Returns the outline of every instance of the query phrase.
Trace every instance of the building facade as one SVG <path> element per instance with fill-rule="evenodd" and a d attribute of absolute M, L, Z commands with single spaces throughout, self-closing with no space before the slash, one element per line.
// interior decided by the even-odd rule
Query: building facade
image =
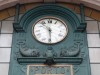
<path fill-rule="evenodd" d="M 80 10 L 81 10 L 80 7 L 81 6 L 80 3 L 83 3 L 84 5 L 84 7 L 85 20 L 83 21 L 87 23 L 86 31 L 87 39 L 84 39 L 88 41 L 86 43 L 88 47 L 87 51 L 88 49 L 89 51 L 89 56 L 88 60 L 90 60 L 90 63 L 89 63 L 91 67 L 91 75 L 98 75 L 100 72 L 100 54 L 99 56 L 100 52 L 100 10 L 99 8 L 100 6 L 97 4 L 94 3 L 99 3 L 99 1 L 97 0 L 94 2 L 91 0 L 91 2 L 87 2 L 83 0 L 84 1 L 75 1 L 75 2 L 72 0 L 72 2 L 69 0 L 68 2 L 64 1 L 60 1 L 60 0 L 57 1 L 53 0 L 52 1 L 46 0 L 43 1 L 39 0 L 41 1 L 36 0 L 38 1 L 33 0 L 35 1 L 28 0 L 30 1 L 26 0 L 24 1 L 20 0 L 22 1 L 18 0 L 20 1 L 14 0 L 14 1 L 9 0 L 8 1 L 8 2 L 1 1 L 0 20 L 0 74 L 3 75 L 8 75 L 9 69 L 11 68 L 10 66 L 11 66 L 12 59 L 9 58 L 13 58 L 11 52 L 11 51 L 15 50 L 13 49 L 15 45 L 14 44 L 13 42 L 12 44 L 12 39 L 14 42 L 14 38 L 17 38 L 13 35 L 16 35 L 18 37 L 15 32 L 16 29 L 12 28 L 15 26 L 13 26 L 15 22 L 17 19 L 16 15 L 20 17 L 19 18 L 18 20 L 22 19 L 22 15 L 23 17 L 27 11 L 28 13 L 28 10 L 30 10 L 34 9 L 39 6 L 45 4 L 49 4 L 47 3 L 51 4 L 56 5 L 63 7 L 67 9 L 69 9 L 75 13 L 80 20 L 82 20 L 82 18 L 84 18 L 84 17 L 82 17 L 83 16 L 79 14 L 81 13 Z M 20 3 L 19 14 L 16 14 L 17 9 L 16 6 L 17 3 Z M 10 4 L 10 1 L 12 5 L 8 5 Z M 20 33 L 22 32 L 20 31 L 19 31 Z M 9 63 L 10 65 L 9 67 Z M 80 73 L 82 73 L 81 71 Z M 5 5 L 2 5 L 3 4 Z M 9 74 L 10 75 L 10 73 Z"/>

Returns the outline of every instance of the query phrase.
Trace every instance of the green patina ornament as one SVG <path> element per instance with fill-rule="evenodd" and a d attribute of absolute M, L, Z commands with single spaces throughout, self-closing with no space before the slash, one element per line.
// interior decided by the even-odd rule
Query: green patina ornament
<path fill-rule="evenodd" d="M 43 4 L 25 12 L 23 16 L 19 20 L 19 12 L 20 4 L 16 5 L 16 12 L 15 21 L 13 25 L 14 29 L 12 47 L 11 58 L 10 62 L 9 75 L 29 75 L 42 74 L 41 70 L 42 71 L 43 69 L 43 73 L 46 74 L 50 73 L 55 74 L 75 75 L 91 75 L 90 73 L 89 54 L 87 43 L 86 28 L 86 24 L 84 20 L 84 7 L 82 4 L 80 5 L 81 11 L 81 19 L 82 17 L 81 21 L 76 14 L 74 12 L 67 8 L 65 8 L 56 4 Z M 41 43 L 34 38 L 37 38 L 33 36 L 33 32 L 34 30 L 32 29 L 36 22 L 40 19 L 44 17 L 54 17 L 58 19 L 60 19 L 66 23 L 66 25 L 68 28 L 68 33 L 64 39 L 59 42 L 52 44 Z M 45 66 L 44 67 L 44 62 L 47 65 Z M 46 67 L 49 70 L 45 70 Z M 51 73 L 51 69 L 53 69 L 52 71 Z M 53 67 L 54 66 L 56 67 Z"/>

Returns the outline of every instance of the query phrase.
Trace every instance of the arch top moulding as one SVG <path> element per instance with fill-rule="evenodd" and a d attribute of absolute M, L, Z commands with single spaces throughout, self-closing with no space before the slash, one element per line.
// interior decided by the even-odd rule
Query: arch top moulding
<path fill-rule="evenodd" d="M 0 0 L 0 20 L 3 20 L 7 18 L 15 15 L 15 8 L 16 10 L 15 5 L 19 3 L 20 4 L 22 4 L 20 8 L 20 13 L 24 13 L 25 11 L 30 9 L 41 4 L 41 3 L 50 2 L 55 2 L 60 5 L 68 8 L 72 10 L 78 14 L 80 13 L 80 8 L 79 4 L 81 3 L 85 5 L 85 16 L 87 16 L 96 20 L 100 21 L 100 0 Z"/>
<path fill-rule="evenodd" d="M 78 4 L 82 3 L 86 6 L 100 11 L 100 0 L 0 0 L 0 10 L 10 7 L 11 7 L 17 4 L 18 3 L 22 4 L 29 3 L 35 3 L 48 2 L 58 2 L 58 3 L 62 2 L 67 3 L 65 2 L 69 3 L 73 3 Z"/>

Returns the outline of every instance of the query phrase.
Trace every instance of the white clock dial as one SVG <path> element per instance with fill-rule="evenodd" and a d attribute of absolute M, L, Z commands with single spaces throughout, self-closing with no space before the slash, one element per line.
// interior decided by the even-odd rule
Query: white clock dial
<path fill-rule="evenodd" d="M 57 18 L 51 17 L 47 17 L 49 18 L 43 18 L 37 21 L 33 26 L 32 31 L 33 35 L 37 41 L 38 40 L 40 42 L 48 44 L 52 44 L 57 43 L 63 40 L 66 36 L 68 32 L 68 29 L 66 24 L 61 20 Z"/>

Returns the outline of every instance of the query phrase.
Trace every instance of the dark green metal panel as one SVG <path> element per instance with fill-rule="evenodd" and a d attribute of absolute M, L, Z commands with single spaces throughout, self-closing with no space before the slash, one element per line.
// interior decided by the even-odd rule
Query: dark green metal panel
<path fill-rule="evenodd" d="M 73 75 L 90 75 L 90 69 L 89 58 L 89 54 L 87 44 L 87 38 L 85 28 L 86 30 L 86 25 L 85 21 L 82 20 L 80 23 L 80 21 L 76 14 L 72 11 L 66 8 L 59 6 L 56 4 L 44 4 L 28 11 L 22 16 L 20 20 L 18 20 L 18 12 L 19 6 L 18 4 L 16 10 L 17 10 L 16 14 L 16 18 L 14 24 L 14 30 L 12 47 L 11 56 L 11 60 L 10 64 L 9 75 L 35 75 L 33 70 L 34 66 L 27 67 L 27 65 L 34 64 L 32 65 L 41 64 L 45 64 L 49 66 L 54 65 L 69 65 L 73 66 L 71 70 L 68 70 L 73 72 Z M 35 40 L 32 35 L 32 27 L 33 23 L 39 19 L 40 18 L 45 17 L 47 16 L 51 16 L 59 18 L 65 21 L 68 26 L 68 34 L 66 38 L 62 41 L 56 44 L 49 45 L 47 44 L 43 44 Z M 62 69 L 60 74 L 71 75 L 70 73 L 66 71 L 67 72 L 61 73 L 65 70 Z M 43 74 L 39 71 L 42 71 L 40 70 L 39 69 L 38 74 Z M 82 16 L 84 15 L 83 10 L 81 10 L 82 12 Z M 51 72 L 54 74 L 55 74 L 55 71 Z M 59 68 L 58 70 L 59 72 L 61 68 Z M 82 6 L 81 8 L 83 9 Z M 71 67 L 66 67 L 69 68 Z M 39 68 L 41 68 L 40 66 Z M 52 51 L 49 51 L 50 50 Z"/>

